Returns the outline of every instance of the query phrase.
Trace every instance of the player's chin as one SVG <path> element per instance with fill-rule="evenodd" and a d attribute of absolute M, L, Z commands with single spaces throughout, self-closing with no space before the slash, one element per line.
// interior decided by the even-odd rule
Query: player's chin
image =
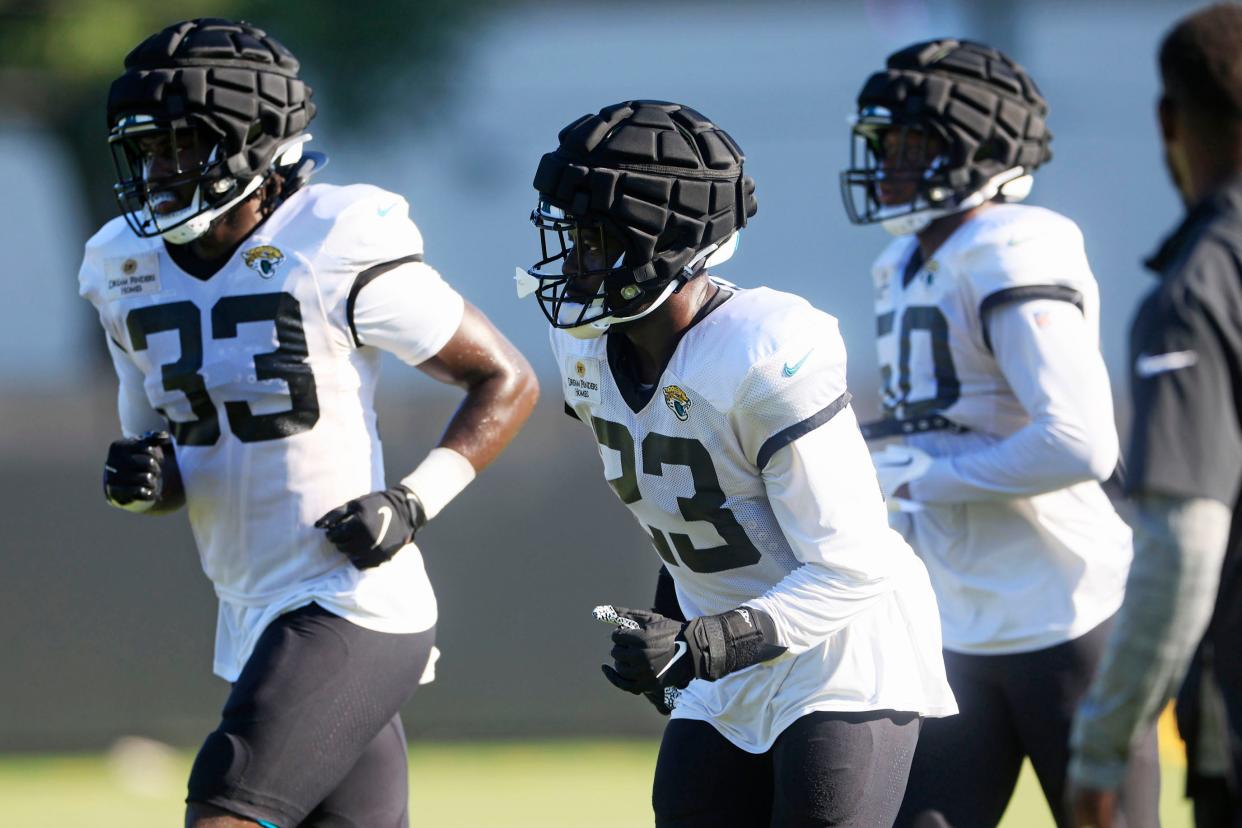
<path fill-rule="evenodd" d="M 884 207 L 895 207 L 910 204 L 915 198 L 915 188 L 911 186 L 886 187 L 882 185 L 877 188 L 876 199 L 879 204 Z"/>

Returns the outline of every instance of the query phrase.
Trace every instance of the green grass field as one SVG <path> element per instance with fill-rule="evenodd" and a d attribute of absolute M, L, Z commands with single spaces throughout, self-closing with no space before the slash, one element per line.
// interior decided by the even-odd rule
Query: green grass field
<path fill-rule="evenodd" d="M 651 824 L 649 789 L 657 744 L 645 741 L 567 741 L 563 742 L 426 744 L 411 750 L 412 825 L 439 828 L 632 828 Z M 103 756 L 0 757 L 0 824 L 24 828 L 167 828 L 181 824 L 184 783 L 191 756 L 137 743 Z M 1027 767 L 1001 828 L 1034 828 L 1053 825 L 1034 776 Z M 1162 797 L 1162 815 L 1164 828 L 1188 828 L 1191 824 L 1189 807 L 1181 797 L 1183 771 L 1174 759 L 1165 763 Z"/>

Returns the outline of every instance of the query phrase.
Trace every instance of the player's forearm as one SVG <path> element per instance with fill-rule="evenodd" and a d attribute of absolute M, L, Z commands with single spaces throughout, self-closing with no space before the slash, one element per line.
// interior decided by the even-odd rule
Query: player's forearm
<path fill-rule="evenodd" d="M 1089 480 L 1104 480 L 1114 471 L 1119 451 L 1108 376 L 1093 333 L 1079 309 L 1066 302 L 1040 300 L 1006 306 L 992 312 L 987 321 L 998 367 L 1030 421 L 1022 428 L 982 450 L 937 459 L 926 475 L 909 484 L 912 498 L 927 502 L 963 502 L 996 500 L 1037 495 Z"/>
<path fill-rule="evenodd" d="M 817 646 L 832 635 L 847 626 L 854 617 L 873 606 L 876 601 L 894 588 L 891 579 L 882 575 L 869 579 L 843 576 L 820 564 L 804 564 L 791 572 L 761 596 L 746 602 L 747 606 L 761 609 L 771 617 L 776 631 L 775 643 L 797 654 Z"/>
<path fill-rule="evenodd" d="M 1126 596 L 1102 663 L 1075 720 L 1071 741 L 1074 754 L 1069 773 L 1076 781 L 1093 787 L 1112 788 L 1120 783 L 1131 744 L 1151 722 L 1179 684 L 1208 623 L 1213 608 L 1231 520 L 1230 510 L 1215 500 L 1142 495 L 1135 530 L 1135 557 L 1127 583 Z"/>
<path fill-rule="evenodd" d="M 1110 474 L 1117 460 L 1117 437 L 1111 423 L 1105 428 L 1090 429 L 1072 422 L 1048 418 L 1033 422 L 998 443 L 978 451 L 937 458 L 926 474 L 910 483 L 911 498 L 925 502 L 976 502 L 1038 495 L 1089 480 L 1102 480 Z"/>

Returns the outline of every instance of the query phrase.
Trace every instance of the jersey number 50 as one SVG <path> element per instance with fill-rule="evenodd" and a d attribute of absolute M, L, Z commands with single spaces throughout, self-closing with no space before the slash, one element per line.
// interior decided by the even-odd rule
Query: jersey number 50
<path fill-rule="evenodd" d="M 731 511 L 724 507 L 725 498 L 708 451 L 699 440 L 649 433 L 642 441 L 643 474 L 662 477 L 664 465 L 689 467 L 695 489 L 693 497 L 677 497 L 679 512 L 687 522 L 706 521 L 716 529 L 725 544 L 713 548 L 697 549 L 688 535 L 670 531 L 667 535 L 660 529 L 648 527 L 658 554 L 670 566 L 685 565 L 694 572 L 713 573 L 752 565 L 760 561 L 761 555 Z M 641 499 L 637 472 L 634 439 L 625 425 L 592 416 L 591 423 L 600 445 L 617 451 L 621 457 L 622 475 L 608 481 L 622 502 L 628 505 Z M 670 549 L 669 540 L 677 554 Z"/>
<path fill-rule="evenodd" d="M 292 407 L 288 411 L 255 415 L 247 402 L 238 401 L 223 402 L 231 431 L 243 442 L 256 442 L 284 438 L 312 428 L 320 416 L 314 376 L 307 362 L 308 351 L 298 303 L 292 295 L 283 292 L 222 297 L 211 310 L 212 339 L 236 338 L 239 324 L 268 321 L 274 322 L 278 346 L 276 351 L 253 356 L 257 380 L 276 379 L 286 382 Z M 179 445 L 210 446 L 218 441 L 220 433 L 217 410 L 206 389 L 202 375 L 203 351 L 200 311 L 192 301 L 182 301 L 133 309 L 125 320 L 133 348 L 140 352 L 148 347 L 148 335 L 166 331 L 178 332 L 181 358 L 160 368 L 165 391 L 181 391 L 188 401 L 195 419 L 182 422 L 173 421 L 163 409 L 161 413 L 168 419 L 173 436 Z"/>
<path fill-rule="evenodd" d="M 882 364 L 881 370 L 883 401 L 885 408 L 891 411 L 900 408 L 896 415 L 903 418 L 914 418 L 947 410 L 960 398 L 960 381 L 957 375 L 949 343 L 948 321 L 941 310 L 933 305 L 907 307 L 902 314 L 898 340 L 896 377 L 891 364 Z M 909 399 L 912 388 L 911 355 L 913 331 L 925 331 L 929 339 L 935 395 L 929 398 L 913 401 Z M 877 336 L 882 338 L 894 332 L 895 312 L 889 311 L 877 317 Z"/>

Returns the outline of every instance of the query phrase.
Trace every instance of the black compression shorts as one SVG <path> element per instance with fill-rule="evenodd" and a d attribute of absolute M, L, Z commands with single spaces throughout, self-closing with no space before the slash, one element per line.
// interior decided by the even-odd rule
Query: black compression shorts
<path fill-rule="evenodd" d="M 767 753 L 755 755 L 736 747 L 707 722 L 678 719 L 669 722 L 659 751 L 652 798 L 657 828 L 809 828 L 813 826 L 850 826 L 861 828 L 891 825 L 898 811 L 919 732 L 920 720 L 916 714 L 890 711 L 869 711 L 852 713 L 814 712 L 803 716 L 783 731 Z"/>
<path fill-rule="evenodd" d="M 191 770 L 187 802 L 202 803 L 281 828 L 303 825 L 364 825 L 379 828 L 402 828 L 407 824 L 408 790 L 405 742 L 398 711 L 415 689 L 429 658 L 435 630 L 412 634 L 387 634 L 364 629 L 312 604 L 279 617 L 264 631 L 227 699 L 219 726 L 205 741 Z"/>

